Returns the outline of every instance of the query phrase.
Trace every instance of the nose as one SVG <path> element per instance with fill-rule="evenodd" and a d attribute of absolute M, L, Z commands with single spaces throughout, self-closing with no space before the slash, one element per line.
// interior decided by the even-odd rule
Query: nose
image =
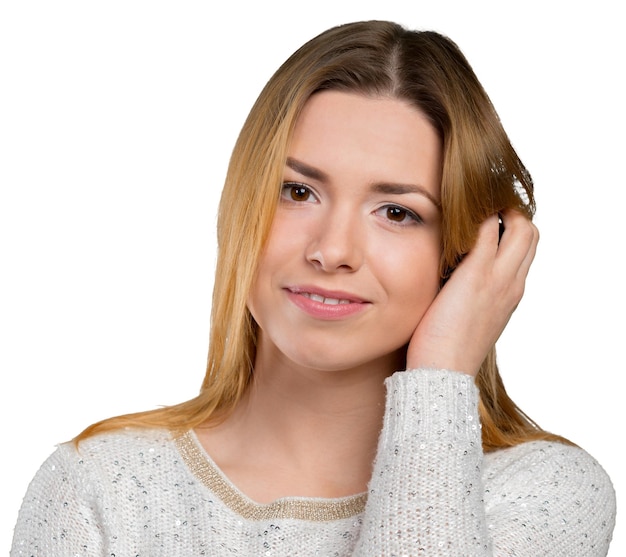
<path fill-rule="evenodd" d="M 331 211 L 319 218 L 310 232 L 311 236 L 307 247 L 306 256 L 307 261 L 320 270 L 328 272 L 353 272 L 359 269 L 363 263 L 364 253 L 365 232 L 359 222 L 358 218 L 347 210 L 336 209 Z"/>

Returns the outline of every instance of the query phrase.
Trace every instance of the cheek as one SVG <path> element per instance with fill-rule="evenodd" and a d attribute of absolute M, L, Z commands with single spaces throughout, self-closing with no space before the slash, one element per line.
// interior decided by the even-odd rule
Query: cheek
<path fill-rule="evenodd" d="M 298 236 L 288 233 L 288 229 L 282 224 L 280 219 L 275 219 L 268 237 L 265 248 L 259 260 L 258 266 L 247 301 L 247 306 L 255 321 L 260 325 L 261 314 L 263 310 L 263 304 L 268 302 L 272 286 L 272 280 L 285 265 L 294 259 L 294 252 L 299 248 L 296 244 Z"/>
<path fill-rule="evenodd" d="M 385 251 L 381 259 L 381 263 L 388 280 L 388 294 L 393 297 L 395 302 L 413 311 L 413 317 L 419 320 L 436 296 L 440 288 L 440 278 L 439 269 L 441 253 L 441 248 L 437 237 L 431 241 L 423 242 L 413 249 L 393 250 Z"/>
<path fill-rule="evenodd" d="M 309 233 L 305 227 L 306 221 L 301 218 L 298 218 L 297 214 L 290 215 L 286 215 L 278 208 L 266 242 L 265 250 L 261 259 L 261 263 L 265 262 L 267 266 L 276 265 L 286 260 L 293 259 L 298 253 L 302 253 L 304 239 L 309 237 Z"/>

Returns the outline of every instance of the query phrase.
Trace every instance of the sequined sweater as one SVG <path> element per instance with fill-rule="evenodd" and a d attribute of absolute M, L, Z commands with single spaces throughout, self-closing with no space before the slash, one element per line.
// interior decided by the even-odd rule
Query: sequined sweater
<path fill-rule="evenodd" d="M 161 430 L 127 430 L 95 436 L 81 443 L 78 452 L 73 444 L 60 445 L 42 466 L 27 490 L 14 532 L 11 556 L 235 556 L 386 556 L 482 556 L 553 557 L 606 556 L 615 521 L 615 495 L 610 479 L 598 463 L 581 448 L 538 440 L 484 455 L 481 444 L 477 390 L 471 377 L 460 373 L 432 370 L 398 372 L 388 379 L 386 411 L 368 492 L 340 499 L 284 498 L 269 504 L 257 504 L 236 488 L 208 456 L 192 431 L 176 438 Z"/>

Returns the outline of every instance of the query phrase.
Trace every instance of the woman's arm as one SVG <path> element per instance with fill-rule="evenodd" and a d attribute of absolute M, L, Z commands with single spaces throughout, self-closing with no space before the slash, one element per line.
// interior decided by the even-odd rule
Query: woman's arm
<path fill-rule="evenodd" d="M 365 557 L 417 556 L 534 557 L 542 555 L 553 557 L 599 557 L 607 554 L 615 520 L 615 492 L 608 476 L 595 460 L 578 447 L 540 441 L 529 443 L 483 455 L 477 409 L 478 394 L 472 378 L 465 374 L 440 370 L 413 370 L 394 374 L 387 382 L 388 396 L 384 427 L 381 435 L 361 535 L 354 555 Z"/>
<path fill-rule="evenodd" d="M 483 455 L 477 408 L 477 393 L 471 377 L 462 373 L 432 370 L 415 370 L 394 374 L 387 382 L 387 406 L 368 498 L 362 531 L 355 555 L 364 556 L 424 555 L 475 556 L 491 555 L 483 501 L 481 477 Z"/>

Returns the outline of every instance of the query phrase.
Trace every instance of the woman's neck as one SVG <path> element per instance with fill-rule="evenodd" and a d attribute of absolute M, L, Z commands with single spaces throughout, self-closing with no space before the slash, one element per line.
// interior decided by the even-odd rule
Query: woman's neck
<path fill-rule="evenodd" d="M 358 369 L 331 371 L 308 370 L 262 354 L 257 354 L 253 380 L 246 394 L 227 419 L 215 427 L 198 429 L 198 437 L 215 462 L 237 487 L 255 501 L 265 503 L 281 497 L 292 496 L 333 498 L 346 496 L 365 491 L 369 480 L 383 418 L 385 394 L 384 379 L 391 371 L 380 365 L 363 365 Z"/>

